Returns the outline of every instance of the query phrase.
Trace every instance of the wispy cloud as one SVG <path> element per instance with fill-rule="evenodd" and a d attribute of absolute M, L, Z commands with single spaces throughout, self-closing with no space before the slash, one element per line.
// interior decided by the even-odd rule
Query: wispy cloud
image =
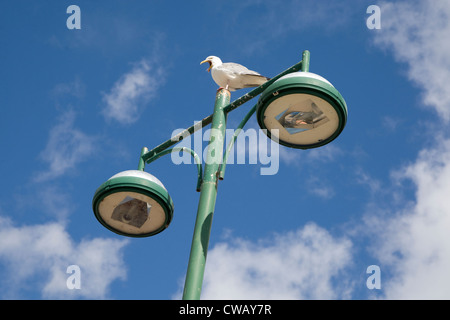
<path fill-rule="evenodd" d="M 236 41 L 242 41 L 240 34 L 240 30 L 245 30 L 249 34 L 255 35 L 252 40 L 245 42 L 245 46 L 240 47 L 239 49 L 249 55 L 254 54 L 261 50 L 269 44 L 273 38 L 286 36 L 291 32 L 295 32 L 298 37 L 298 32 L 317 28 L 325 32 L 332 32 L 340 27 L 344 26 L 355 12 L 356 6 L 350 5 L 344 1 L 313 1 L 309 0 L 305 1 L 294 0 L 284 1 L 271 1 L 250 0 L 246 1 L 235 1 L 231 7 L 229 2 L 223 3 L 228 13 L 227 18 L 224 22 L 229 30 L 228 35 L 236 37 Z M 221 10 L 225 9 L 218 4 L 215 10 Z M 253 16 L 248 14 L 250 11 L 257 14 Z M 256 35 L 263 35 L 261 38 Z"/>
<path fill-rule="evenodd" d="M 450 37 L 450 3 L 445 0 L 426 0 L 423 1 L 384 2 L 380 4 L 382 12 L 382 28 L 376 32 L 375 42 L 380 46 L 392 52 L 398 60 L 407 64 L 408 68 L 407 72 L 409 79 L 419 86 L 424 91 L 423 100 L 425 104 L 435 109 L 440 117 L 446 121 L 450 121 L 450 90 L 447 89 L 450 82 L 450 42 L 445 40 Z"/>
<path fill-rule="evenodd" d="M 128 241 L 122 240 L 97 238 L 88 240 L 83 240 L 76 244 L 62 224 L 54 222 L 20 227 L 16 226 L 8 219 L 0 216 L 0 238 L 4 240 L 0 241 L 0 261 L 4 266 L 1 283 L 2 289 L 0 296 L 4 299 L 19 299 L 27 292 L 37 292 L 42 298 L 57 299 L 66 299 L 79 298 L 96 299 L 108 297 L 109 288 L 112 282 L 125 279 L 126 269 L 123 262 L 122 251 Z M 81 289 L 69 289 L 66 284 L 69 275 L 66 268 L 71 265 L 78 265 L 80 270 Z"/>
<path fill-rule="evenodd" d="M 344 270 L 351 265 L 352 247 L 351 241 L 344 238 L 335 238 L 324 229 L 314 224 L 309 224 L 301 229 L 284 234 L 278 234 L 266 239 L 261 239 L 256 243 L 242 239 L 235 239 L 230 243 L 218 243 L 209 251 L 202 295 L 202 299 L 327 299 L 348 298 L 351 291 L 349 283 L 341 287 L 336 279 L 343 275 Z"/>
<path fill-rule="evenodd" d="M 389 204 L 379 202 L 371 204 L 366 216 L 367 222 L 367 230 L 372 230 L 375 242 L 371 249 L 385 268 L 389 269 L 391 277 L 386 279 L 383 291 L 386 298 L 393 299 L 448 299 L 450 295 L 450 279 L 448 272 L 450 265 L 450 207 L 448 199 L 450 192 L 450 141 L 448 137 L 448 128 L 435 124 L 433 132 L 436 138 L 433 145 L 421 151 L 416 160 L 395 172 L 394 177 L 397 182 L 401 179 L 411 181 L 415 189 L 414 201 L 404 203 L 401 207 L 392 208 Z M 382 29 L 376 33 L 375 42 L 383 48 L 389 48 L 399 61 L 406 63 L 408 78 L 423 91 L 423 103 L 435 110 L 445 126 L 450 120 L 450 92 L 447 87 L 450 82 L 450 44 L 446 40 L 450 35 L 450 2 L 441 0 L 386 2 L 380 4 L 382 12 Z"/>
<path fill-rule="evenodd" d="M 323 164 L 332 163 L 336 161 L 345 154 L 342 149 L 332 144 L 328 144 L 319 148 L 307 150 L 290 149 L 286 147 L 279 147 L 279 154 L 280 160 L 290 167 L 302 167 L 314 168 L 321 167 L 321 170 L 316 170 L 304 178 L 305 191 L 310 194 L 325 200 L 333 198 L 336 193 L 335 189 L 337 184 L 330 180 L 329 172 L 327 174 Z"/>
<path fill-rule="evenodd" d="M 72 96 L 78 99 L 82 99 L 85 95 L 86 91 L 86 87 L 84 83 L 78 78 L 75 79 L 75 80 L 69 83 L 60 83 L 56 85 L 55 86 L 52 90 L 51 92 L 51 96 L 56 100 L 60 99 L 61 98 L 67 98 L 67 96 Z"/>
<path fill-rule="evenodd" d="M 381 188 L 381 184 L 380 180 L 375 178 L 371 176 L 361 168 L 356 168 L 354 171 L 356 182 L 357 183 L 363 186 L 366 186 L 369 190 L 372 195 L 377 193 L 380 192 Z"/>
<path fill-rule="evenodd" d="M 64 174 L 69 170 L 74 168 L 77 164 L 83 161 L 94 152 L 95 138 L 86 134 L 74 126 L 75 118 L 75 111 L 67 111 L 59 118 L 58 123 L 50 131 L 49 138 L 45 149 L 41 152 L 40 157 L 47 164 L 49 168 L 37 174 L 35 178 L 36 181 L 42 181 L 52 179 L 60 176 Z"/>
<path fill-rule="evenodd" d="M 450 277 L 448 273 L 450 266 L 450 206 L 448 199 L 450 192 L 450 140 L 446 140 L 439 146 L 423 150 L 418 157 L 417 161 L 406 167 L 397 176 L 402 174 L 404 179 L 412 180 L 416 190 L 414 203 L 404 203 L 402 207 L 394 210 L 381 203 L 373 204 L 371 208 L 366 214 L 367 222 L 367 230 L 372 230 L 375 241 L 371 249 L 384 267 L 390 271 L 391 277 L 385 281 L 386 286 L 383 290 L 387 299 L 448 299 L 450 295 Z"/>
<path fill-rule="evenodd" d="M 308 184 L 308 189 L 307 189 L 309 193 L 323 199 L 329 199 L 333 198 L 336 193 L 333 186 L 329 182 L 325 183 L 321 181 L 315 177 L 313 177 L 308 180 L 307 186 Z"/>
<path fill-rule="evenodd" d="M 157 64 L 144 59 L 135 64 L 132 70 L 121 76 L 115 83 L 109 93 L 103 94 L 104 107 L 102 111 L 103 116 L 108 120 L 114 120 L 123 124 L 131 124 L 138 120 L 140 114 L 147 103 L 156 95 L 159 88 L 164 81 L 163 73 L 161 68 L 157 67 Z"/>
<path fill-rule="evenodd" d="M 390 133 L 394 132 L 399 126 L 401 124 L 402 120 L 397 118 L 386 116 L 385 116 L 381 119 L 381 123 L 382 127 Z"/>
<path fill-rule="evenodd" d="M 55 180 L 75 168 L 93 154 L 96 138 L 85 133 L 75 127 L 76 114 L 72 109 L 62 113 L 57 120 L 57 124 L 51 128 L 46 146 L 40 154 L 40 158 L 48 167 L 34 175 L 34 184 L 40 188 L 32 194 L 19 194 L 20 205 L 25 209 L 32 210 L 33 214 L 52 219 L 51 222 L 17 226 L 0 212 L 0 238 L 3 239 L 0 244 L 0 264 L 5 277 L 0 283 L 2 290 L 0 297 L 6 299 L 19 299 L 30 294 L 49 299 L 107 298 L 110 286 L 113 281 L 126 278 L 126 270 L 122 257 L 122 250 L 127 242 L 110 239 L 97 238 L 76 242 L 66 229 L 69 219 L 76 207 L 72 202 L 70 195 L 61 190 Z M 71 265 L 80 266 L 81 289 L 68 289 L 66 282 L 68 277 L 67 268 Z M 55 87 L 54 93 L 63 99 L 75 85 L 68 86 L 62 85 Z M 63 183 L 67 184 L 67 179 L 63 179 Z"/>
<path fill-rule="evenodd" d="M 331 162 L 336 160 L 340 156 L 344 154 L 342 149 L 333 144 L 329 144 L 318 148 L 305 151 L 294 149 L 290 149 L 286 147 L 280 147 L 279 153 L 280 159 L 284 162 L 289 165 L 302 165 L 306 162 L 310 164 L 316 163 L 317 164 L 321 164 Z"/>

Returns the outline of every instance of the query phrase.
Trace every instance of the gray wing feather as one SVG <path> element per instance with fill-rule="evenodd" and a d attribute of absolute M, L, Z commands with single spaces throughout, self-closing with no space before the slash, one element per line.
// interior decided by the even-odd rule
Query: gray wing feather
<path fill-rule="evenodd" d="M 227 69 L 237 74 L 254 75 L 260 75 L 259 73 L 252 70 L 250 70 L 244 66 L 236 63 L 224 63 L 223 62 L 222 67 Z"/>
<path fill-rule="evenodd" d="M 247 88 L 254 87 L 261 85 L 270 79 L 252 70 L 250 70 L 244 66 L 236 63 L 224 63 L 218 67 L 225 71 L 229 74 L 229 76 L 233 78 L 236 76 L 238 76 L 237 82 L 234 83 L 234 87 L 229 87 L 232 91 L 243 88 Z"/>

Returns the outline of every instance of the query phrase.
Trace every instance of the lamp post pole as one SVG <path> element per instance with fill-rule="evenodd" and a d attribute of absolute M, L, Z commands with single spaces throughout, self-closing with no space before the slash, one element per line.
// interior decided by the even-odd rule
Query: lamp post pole
<path fill-rule="evenodd" d="M 256 88 L 230 103 L 230 92 L 222 87 L 217 90 L 213 114 L 181 132 L 149 151 L 146 147 L 142 148 L 137 170 L 128 170 L 115 175 L 109 179 L 96 190 L 93 200 L 93 210 L 96 217 L 105 227 L 119 234 L 134 237 L 153 236 L 168 227 L 173 215 L 173 203 L 167 191 L 157 178 L 144 171 L 145 165 L 164 155 L 174 152 L 188 152 L 193 156 L 197 165 L 197 191 L 201 191 L 199 201 L 183 295 L 184 300 L 200 300 L 213 215 L 217 194 L 218 179 L 223 179 L 227 157 L 238 135 L 250 117 L 256 112 L 259 126 L 268 133 L 281 127 L 284 131 L 283 140 L 276 139 L 277 142 L 288 147 L 304 149 L 317 148 L 334 140 L 343 129 L 347 120 L 347 107 L 343 98 L 330 82 L 318 75 L 309 72 L 310 55 L 309 50 L 304 50 L 301 61 Z M 184 147 L 169 148 L 183 139 L 211 123 L 211 131 L 204 173 L 200 159 L 194 150 Z M 261 93 L 258 103 L 247 114 L 239 125 L 224 154 L 225 131 L 227 114 Z M 145 218 L 142 225 L 118 219 L 116 209 L 123 208 L 124 202 L 134 206 L 147 205 L 147 209 L 130 210 L 132 217 Z M 286 104 L 304 104 L 312 99 L 315 101 L 306 109 L 292 109 L 288 115 L 306 122 L 307 127 L 294 127 L 298 124 L 280 122 L 280 114 L 287 115 Z M 307 135 L 293 135 L 287 130 L 293 128 L 301 131 L 310 130 Z M 153 206 L 150 219 L 148 209 L 149 203 Z"/>
<path fill-rule="evenodd" d="M 310 52 L 308 50 L 304 50 L 302 54 L 302 60 L 301 71 L 304 72 L 309 72 L 310 56 Z"/>
<path fill-rule="evenodd" d="M 201 292 L 211 228 L 217 193 L 217 187 L 219 176 L 219 169 L 222 161 L 226 123 L 226 114 L 224 109 L 230 102 L 230 92 L 226 89 L 220 87 L 217 91 L 213 116 L 212 115 L 211 133 L 208 150 L 201 190 L 190 254 L 183 295 L 183 300 L 196 300 L 200 299 Z"/>

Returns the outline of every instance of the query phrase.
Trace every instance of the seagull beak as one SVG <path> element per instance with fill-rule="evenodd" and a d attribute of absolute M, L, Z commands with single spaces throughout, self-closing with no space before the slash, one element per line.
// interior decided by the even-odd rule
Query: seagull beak
<path fill-rule="evenodd" d="M 209 64 L 209 66 L 207 70 L 209 73 L 210 69 L 211 71 L 212 65 L 211 61 L 207 60 L 203 60 L 203 61 L 199 63 L 202 64 L 206 62 L 210 63 Z"/>

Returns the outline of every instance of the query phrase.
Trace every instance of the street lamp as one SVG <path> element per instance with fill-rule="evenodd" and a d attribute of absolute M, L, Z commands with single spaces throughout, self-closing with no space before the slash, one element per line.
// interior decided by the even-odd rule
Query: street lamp
<path fill-rule="evenodd" d="M 341 95 L 329 81 L 319 75 L 309 72 L 309 62 L 302 65 L 302 72 L 294 72 L 281 77 L 269 86 L 261 95 L 257 105 L 257 119 L 260 126 L 269 137 L 273 138 L 282 145 L 293 148 L 306 149 L 320 147 L 332 141 L 342 132 L 347 120 L 347 107 L 345 101 Z M 309 52 L 304 52 L 303 61 L 309 61 Z"/>
<path fill-rule="evenodd" d="M 278 142 L 283 145 L 292 148 L 307 149 L 322 146 L 334 140 L 342 131 L 345 125 L 347 117 L 347 109 L 345 101 L 332 84 L 325 79 L 313 73 L 305 72 L 296 72 L 285 76 L 276 81 L 262 93 L 257 105 L 257 119 L 260 126 L 271 137 L 273 132 Z"/>
<path fill-rule="evenodd" d="M 309 72 L 309 51 L 305 50 L 301 61 L 263 84 L 230 103 L 230 92 L 222 87 L 217 90 L 213 114 L 169 139 L 150 151 L 144 147 L 139 158 L 138 170 L 130 170 L 114 175 L 98 188 L 93 197 L 93 210 L 100 223 L 112 231 L 125 236 L 138 237 L 152 236 L 166 229 L 172 220 L 174 207 L 172 200 L 163 184 L 154 176 L 144 171 L 146 165 L 171 152 L 188 152 L 194 157 L 197 167 L 197 189 L 200 195 L 183 295 L 183 299 L 192 300 L 200 298 L 212 221 L 217 193 L 218 179 L 223 179 L 228 155 L 237 137 L 251 116 L 257 111 L 257 120 L 268 136 L 283 145 L 294 148 L 307 149 L 321 146 L 334 140 L 344 128 L 347 117 L 347 108 L 344 100 L 337 90 L 324 78 Z M 199 156 L 189 148 L 171 147 L 186 137 L 211 123 L 211 132 L 204 172 Z M 224 153 L 224 142 L 227 114 L 261 93 L 257 104 L 251 109 L 240 123 Z"/>
<path fill-rule="evenodd" d="M 101 224 L 112 231 L 121 235 L 133 237 L 145 237 L 154 235 L 164 230 L 170 223 L 172 219 L 174 206 L 172 200 L 163 184 L 154 176 L 146 172 L 139 170 L 127 170 L 119 173 L 113 176 L 100 186 L 95 193 L 93 200 L 93 207 L 95 215 Z"/>

